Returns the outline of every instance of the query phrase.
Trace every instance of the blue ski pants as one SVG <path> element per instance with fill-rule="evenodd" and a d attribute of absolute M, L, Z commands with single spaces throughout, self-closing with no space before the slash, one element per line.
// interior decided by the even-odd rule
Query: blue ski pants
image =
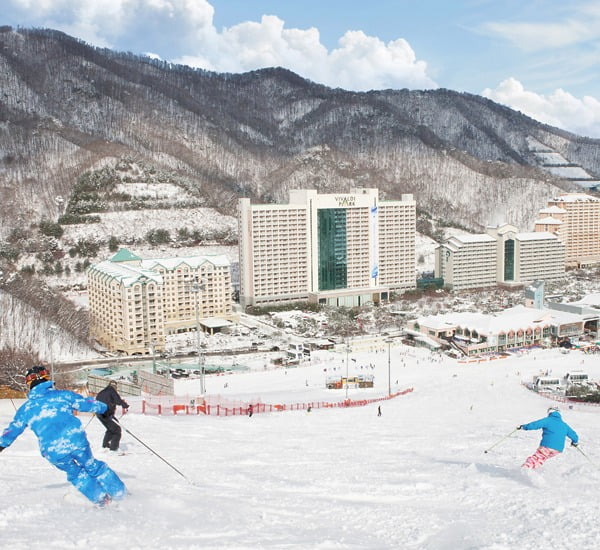
<path fill-rule="evenodd" d="M 100 503 L 106 494 L 113 499 L 119 499 L 124 497 L 126 493 L 126 487 L 116 473 L 104 462 L 94 458 L 89 445 L 62 457 L 47 458 L 55 466 L 67 474 L 67 479 L 85 496 L 94 503 Z"/>

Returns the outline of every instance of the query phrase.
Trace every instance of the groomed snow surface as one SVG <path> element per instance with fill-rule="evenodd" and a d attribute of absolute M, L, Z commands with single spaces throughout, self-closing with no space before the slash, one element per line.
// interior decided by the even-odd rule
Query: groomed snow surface
<path fill-rule="evenodd" d="M 600 379 L 599 356 L 544 350 L 485 363 L 461 364 L 446 357 L 439 361 L 427 351 L 400 346 L 391 348 L 391 390 L 415 387 L 412 393 L 381 403 L 382 416 L 377 417 L 377 403 L 362 407 L 315 409 L 230 417 L 125 415 L 121 423 L 180 471 L 180 475 L 125 432 L 122 443 L 128 454 L 114 457 L 99 449 L 103 432 L 98 420 L 82 415 L 95 455 L 111 465 L 127 484 L 131 496 L 102 510 L 92 506 L 69 485 L 63 474 L 40 457 L 35 438 L 28 430 L 0 455 L 0 485 L 2 546 L 13 550 L 42 548 L 123 549 L 462 549 L 501 550 L 597 548 L 600 543 L 600 505 L 598 499 L 600 452 L 600 407 L 562 405 L 563 418 L 580 434 L 582 454 L 571 446 L 539 470 L 525 476 L 519 465 L 538 445 L 540 432 L 518 431 L 484 454 L 518 425 L 544 416 L 551 401 L 524 388 L 520 382 L 549 369 L 561 378 L 568 369 L 585 369 L 592 379 Z M 324 363 L 303 368 L 209 377 L 206 384 L 209 394 L 222 393 L 225 379 L 228 397 L 260 396 L 264 403 L 303 402 L 328 396 L 330 401 L 343 401 L 346 390 L 324 390 Z M 352 355 L 351 366 L 375 363 L 375 389 L 348 390 L 351 398 L 372 398 L 388 394 L 388 349 L 376 353 Z M 4 427 L 15 413 L 10 399 L 0 402 L 0 422 Z M 340 364 L 340 354 L 331 354 L 331 364 Z"/>

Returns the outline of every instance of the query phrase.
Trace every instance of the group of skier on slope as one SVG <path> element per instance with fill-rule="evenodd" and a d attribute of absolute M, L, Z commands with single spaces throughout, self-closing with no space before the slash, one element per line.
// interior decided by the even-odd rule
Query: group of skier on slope
<path fill-rule="evenodd" d="M 10 445 L 28 426 L 37 437 L 41 454 L 53 465 L 66 473 L 68 481 L 93 503 L 100 507 L 104 507 L 113 500 L 122 499 L 127 493 L 125 485 L 116 473 L 104 462 L 94 458 L 84 429 L 79 419 L 73 413 L 77 411 L 95 413 L 106 429 L 103 446 L 114 451 L 118 450 L 121 434 L 121 429 L 114 417 L 116 405 L 120 405 L 126 410 L 129 405 L 121 399 L 112 383 L 98 394 L 96 399 L 90 397 L 86 398 L 70 390 L 57 390 L 46 368 L 42 366 L 35 366 L 26 373 L 26 383 L 29 389 L 28 399 L 16 412 L 14 418 L 0 437 L 0 452 Z"/>
<path fill-rule="evenodd" d="M 69 390 L 57 390 L 44 366 L 36 366 L 27 371 L 26 382 L 29 389 L 28 400 L 17 410 L 13 419 L 0 437 L 0 452 L 10 445 L 28 426 L 38 438 L 41 453 L 50 463 L 67 474 L 67 479 L 84 495 L 99 507 L 104 507 L 113 500 L 122 499 L 127 493 L 125 485 L 115 472 L 104 462 L 94 458 L 82 424 L 73 411 L 94 412 L 106 429 L 102 447 L 118 451 L 121 434 L 121 428 L 114 417 L 116 406 L 121 405 L 125 411 L 129 406 L 121 398 L 116 390 L 116 382 L 112 382 L 94 398 L 82 396 Z M 542 430 L 542 438 L 538 449 L 523 462 L 522 468 L 534 469 L 543 465 L 546 460 L 561 453 L 564 449 L 567 436 L 571 441 L 571 445 L 577 446 L 579 439 L 577 433 L 563 421 L 557 406 L 548 408 L 546 417 L 517 427 L 516 430 Z"/>

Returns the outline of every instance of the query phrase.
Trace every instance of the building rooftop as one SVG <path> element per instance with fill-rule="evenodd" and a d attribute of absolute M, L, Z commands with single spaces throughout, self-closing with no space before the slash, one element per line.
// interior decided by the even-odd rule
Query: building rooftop
<path fill-rule="evenodd" d="M 496 242 L 495 238 L 487 234 L 472 234 L 468 235 L 455 236 L 451 239 L 455 239 L 463 243 L 491 242 Z"/>
<path fill-rule="evenodd" d="M 562 214 L 566 213 L 566 210 L 555 205 L 553 205 L 553 206 L 545 208 L 539 211 L 540 214 Z"/>
<path fill-rule="evenodd" d="M 488 314 L 468 312 L 457 312 L 434 316 L 428 316 L 417 319 L 417 323 L 422 326 L 440 329 L 458 327 L 467 328 L 472 331 L 474 330 L 481 335 L 492 335 L 513 330 L 532 328 L 578 322 L 583 319 L 580 315 L 556 310 L 527 308 L 523 305 L 519 305 L 496 314 Z"/>
<path fill-rule="evenodd" d="M 559 240 L 555 234 L 548 232 L 525 232 L 523 233 L 519 233 L 515 235 L 515 238 L 521 241 L 548 240 Z"/>
<path fill-rule="evenodd" d="M 556 225 L 560 225 L 563 223 L 562 221 L 552 217 L 549 216 L 544 218 L 539 219 L 534 222 L 535 224 Z"/>
<path fill-rule="evenodd" d="M 127 249 L 123 248 L 118 249 L 120 250 L 109 260 L 112 262 L 118 263 L 119 262 L 140 261 L 142 258 L 134 254 Z"/>
<path fill-rule="evenodd" d="M 157 258 L 142 260 L 142 266 L 149 269 L 154 269 L 158 264 L 168 270 L 173 270 L 183 264 L 195 269 L 208 262 L 216 266 L 228 267 L 230 264 L 229 260 L 226 255 L 220 254 L 216 255 L 191 256 L 185 257 Z"/>
<path fill-rule="evenodd" d="M 600 308 L 600 293 L 594 293 L 585 296 L 578 301 L 571 303 L 581 305 L 585 305 L 596 308 Z"/>
<path fill-rule="evenodd" d="M 107 260 L 94 265 L 89 268 L 91 272 L 95 271 L 109 277 L 117 280 L 122 284 L 127 287 L 131 286 L 137 282 L 151 280 L 162 285 L 162 276 L 156 272 L 136 266 L 128 265 L 110 260 Z"/>
<path fill-rule="evenodd" d="M 170 271 L 183 264 L 195 269 L 207 263 L 217 266 L 229 267 L 230 263 L 226 255 L 221 254 L 213 255 L 182 257 L 173 258 L 143 259 L 123 248 L 110 259 L 91 266 L 89 269 L 118 280 L 125 286 L 130 286 L 137 282 L 144 280 L 152 280 L 162 285 L 162 275 L 154 271 L 157 265 L 161 266 Z M 127 262 L 137 262 L 135 264 Z"/>
<path fill-rule="evenodd" d="M 567 193 L 569 194 L 564 194 L 554 198 L 552 200 L 556 202 L 562 202 L 566 203 L 577 202 L 600 202 L 600 199 L 583 193 Z"/>

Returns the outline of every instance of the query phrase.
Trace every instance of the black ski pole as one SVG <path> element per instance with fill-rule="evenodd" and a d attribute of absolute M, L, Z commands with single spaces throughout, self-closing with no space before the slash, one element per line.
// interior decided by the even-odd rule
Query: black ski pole
<path fill-rule="evenodd" d="M 573 445 L 595 468 L 597 468 L 597 466 L 589 457 L 586 453 L 584 453 L 582 449 L 577 445 Z"/>
<path fill-rule="evenodd" d="M 84 430 L 88 430 L 87 429 L 92 421 L 96 415 L 95 413 L 92 413 L 92 415 L 88 422 L 87 423 L 84 428 Z"/>
<path fill-rule="evenodd" d="M 193 485 L 193 484 L 181 471 L 176 468 L 164 458 L 150 447 L 124 426 L 115 418 L 113 418 L 123 429 L 127 433 L 151 452 L 157 457 L 164 462 L 181 476 L 188 482 Z"/>
<path fill-rule="evenodd" d="M 515 428 L 514 430 L 505 436 L 503 437 L 493 445 L 484 451 L 484 453 L 488 453 L 491 450 L 496 446 L 505 440 L 516 432 L 520 428 Z"/>

